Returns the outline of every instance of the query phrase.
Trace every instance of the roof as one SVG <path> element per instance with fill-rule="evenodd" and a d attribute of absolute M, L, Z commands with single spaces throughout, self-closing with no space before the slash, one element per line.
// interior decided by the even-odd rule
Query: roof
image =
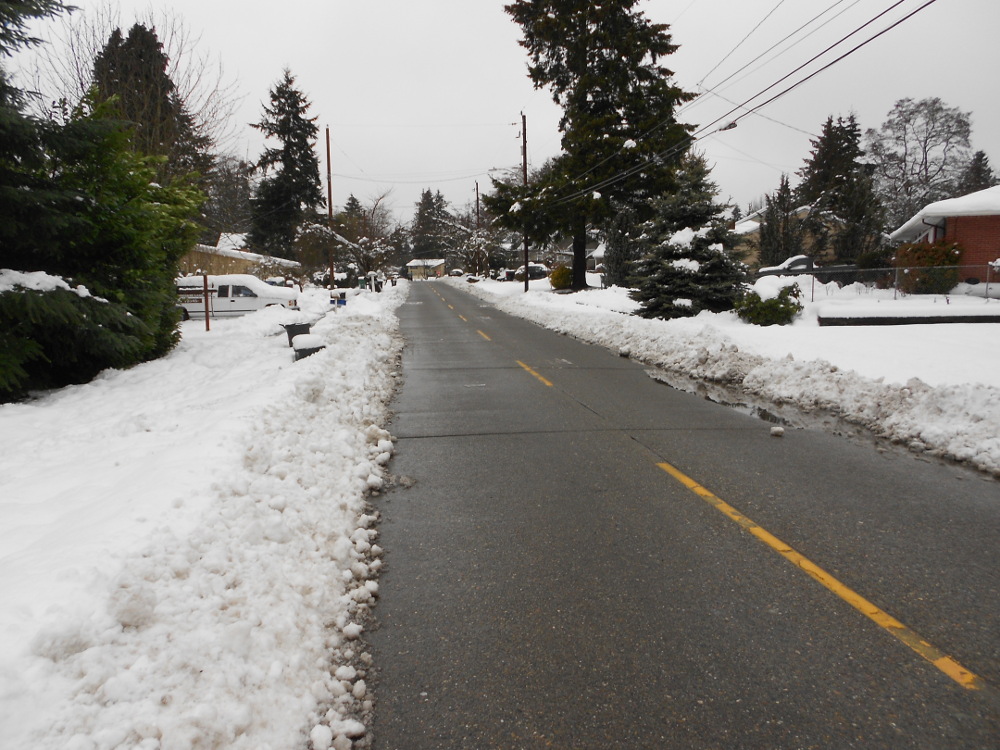
<path fill-rule="evenodd" d="M 446 264 L 444 259 L 413 259 L 406 264 L 406 267 L 410 268 L 421 267 L 434 267 Z"/>
<path fill-rule="evenodd" d="M 927 225 L 948 217 L 1000 215 L 1000 186 L 995 186 L 960 197 L 943 200 L 929 204 L 889 236 L 892 241 L 908 241 L 916 239 L 925 230 Z"/>
<path fill-rule="evenodd" d="M 298 268 L 302 265 L 297 261 L 271 256 L 267 256 L 247 251 L 224 247 L 216 247 L 200 244 L 196 244 L 193 249 L 199 252 L 206 254 L 246 260 L 252 262 L 264 264 L 268 264 L 288 268 Z"/>

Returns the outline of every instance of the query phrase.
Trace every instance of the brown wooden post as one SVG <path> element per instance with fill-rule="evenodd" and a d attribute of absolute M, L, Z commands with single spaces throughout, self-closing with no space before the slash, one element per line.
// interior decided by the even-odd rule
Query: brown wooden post
<path fill-rule="evenodd" d="M 206 331 L 210 331 L 210 301 L 209 290 L 208 275 L 203 273 L 203 293 L 205 309 L 205 315 Z"/>

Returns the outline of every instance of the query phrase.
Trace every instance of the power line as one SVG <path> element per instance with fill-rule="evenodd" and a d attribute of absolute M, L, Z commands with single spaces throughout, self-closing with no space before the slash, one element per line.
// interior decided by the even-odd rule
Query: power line
<path fill-rule="evenodd" d="M 640 172 L 657 161 L 669 158 L 695 142 L 716 132 L 734 127 L 738 121 L 775 101 L 807 81 L 836 64 L 868 44 L 901 24 L 936 1 L 930 0 L 827 64 L 765 101 L 752 107 L 747 107 L 748 104 L 787 79 L 806 66 L 851 37 L 907 0 L 899 0 L 897 2 L 814 57 L 723 115 L 689 135 L 679 143 L 669 149 L 649 157 L 639 164 L 572 193 L 555 201 L 552 205 L 562 205 L 626 179 Z M 724 126 L 710 132 L 704 132 L 728 118 L 739 109 L 747 109 Z M 673 121 L 665 120 L 650 132 Z"/>
<path fill-rule="evenodd" d="M 742 72 L 746 71 L 744 76 L 733 82 L 736 83 L 757 70 L 760 66 L 751 71 L 745 69 L 757 62 L 776 48 L 793 37 L 801 31 L 846 0 L 838 0 L 821 12 L 774 44 L 766 50 L 708 90 L 710 92 L 716 92 L 735 76 Z M 773 57 L 772 60 L 776 59 L 800 44 L 858 4 L 862 0 L 855 1 L 835 15 L 825 21 L 800 39 L 789 46 Z"/>
<path fill-rule="evenodd" d="M 768 18 L 775 13 L 786 0 L 779 0 L 777 4 L 733 47 L 708 73 L 707 72 L 698 83 L 699 87 L 703 84 L 706 78 L 710 75 L 728 59 L 744 42 L 766 22 Z"/>

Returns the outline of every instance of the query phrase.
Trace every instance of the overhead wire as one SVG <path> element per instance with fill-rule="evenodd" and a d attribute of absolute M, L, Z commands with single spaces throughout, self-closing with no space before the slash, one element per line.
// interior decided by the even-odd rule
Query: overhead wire
<path fill-rule="evenodd" d="M 692 144 L 717 132 L 734 127 L 738 121 L 775 101 L 893 29 L 938 0 L 930 0 L 825 65 L 763 102 L 752 107 L 746 107 L 753 101 L 780 84 L 799 71 L 906 1 L 898 0 L 897 2 L 801 65 L 731 110 L 690 134 L 677 144 L 644 160 L 639 164 L 573 192 L 554 201 L 553 205 L 562 205 L 626 179 L 640 172 L 656 161 L 669 158 Z M 741 108 L 746 110 L 724 126 L 714 130 L 710 129 L 730 117 Z M 660 127 L 674 121 L 669 119 L 660 123 Z"/>
<path fill-rule="evenodd" d="M 760 60 L 780 45 L 787 41 L 842 3 L 847 0 L 838 0 L 834 3 L 787 35 L 718 83 L 706 90 L 714 93 L 741 72 L 745 74 L 733 82 L 734 84 L 756 71 L 762 66 L 749 70 L 747 68 Z M 800 44 L 858 4 L 862 0 L 855 0 L 851 4 L 784 49 L 767 62 L 773 61 Z"/>
<path fill-rule="evenodd" d="M 704 83 L 705 79 L 713 73 L 719 67 L 747 41 L 778 9 L 786 0 L 780 0 L 741 40 L 707 73 L 702 78 L 698 83 L 699 86 Z"/>

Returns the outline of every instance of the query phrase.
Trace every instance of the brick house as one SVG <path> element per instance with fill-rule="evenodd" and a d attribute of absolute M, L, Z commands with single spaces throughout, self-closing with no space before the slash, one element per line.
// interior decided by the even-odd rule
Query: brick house
<path fill-rule="evenodd" d="M 935 242 L 941 240 L 959 243 L 964 250 L 959 264 L 966 266 L 983 266 L 1000 258 L 1000 185 L 959 197 L 940 201 L 930 204 L 889 236 L 893 243 Z"/>

